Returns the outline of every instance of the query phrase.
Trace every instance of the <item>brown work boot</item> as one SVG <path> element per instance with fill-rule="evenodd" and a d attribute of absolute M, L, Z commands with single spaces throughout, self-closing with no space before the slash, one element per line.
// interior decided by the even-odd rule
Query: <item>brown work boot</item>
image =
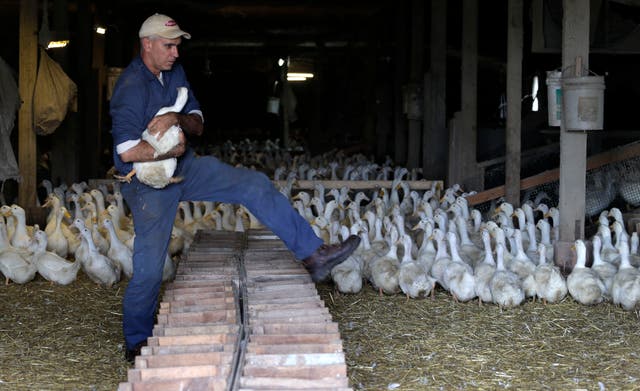
<path fill-rule="evenodd" d="M 310 273 L 314 282 L 319 282 L 327 278 L 333 268 L 348 258 L 358 246 L 361 239 L 356 235 L 352 235 L 343 242 L 338 244 L 330 245 L 323 244 L 313 253 L 308 257 L 303 260 L 303 264 Z"/>

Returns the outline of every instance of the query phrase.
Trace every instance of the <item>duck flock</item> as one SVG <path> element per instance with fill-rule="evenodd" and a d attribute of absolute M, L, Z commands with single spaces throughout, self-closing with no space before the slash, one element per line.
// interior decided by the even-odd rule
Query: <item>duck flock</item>
<path fill-rule="evenodd" d="M 411 190 L 408 181 L 419 179 L 419 171 L 394 166 L 389 158 L 382 164 L 376 164 L 362 155 L 347 156 L 335 151 L 312 158 L 305 153 L 293 155 L 277 148 L 277 142 L 259 150 L 248 143 L 244 146 L 225 145 L 216 151 L 220 157 L 238 166 L 245 166 L 270 172 L 275 180 L 286 180 L 280 190 L 326 243 L 336 243 L 352 234 L 361 236 L 361 244 L 347 260 L 332 270 L 331 277 L 339 292 L 357 294 L 368 283 L 382 295 L 404 294 L 409 298 L 433 297 L 435 289 L 444 289 L 458 302 L 492 303 L 501 307 L 515 307 L 529 300 L 541 300 L 545 303 L 557 303 L 569 296 L 581 304 L 592 305 L 609 300 L 627 310 L 637 309 L 640 301 L 640 259 L 637 233 L 627 234 L 621 211 L 615 207 L 599 213 L 597 233 L 588 241 L 576 240 L 574 246 L 577 260 L 569 275 L 565 277 L 554 263 L 554 243 L 558 238 L 559 210 L 547 204 L 543 193 L 517 207 L 504 201 L 484 213 L 468 204 L 466 193 L 457 184 L 443 190 L 433 181 L 431 188 L 423 191 Z M 27 226 L 24 209 L 17 205 L 3 205 L 0 210 L 0 269 L 6 280 L 21 284 L 31 281 L 37 273 L 54 284 L 71 284 L 81 270 L 95 282 L 106 287 L 132 275 L 132 249 L 135 236 L 132 222 L 116 181 L 92 189 L 84 182 L 53 187 L 45 180 L 48 195 L 42 207 L 49 209 L 46 227 Z M 243 206 L 209 202 L 180 202 L 165 263 L 165 280 L 172 279 L 179 256 L 187 251 L 198 229 L 238 231 L 263 227 Z M 310 191 L 293 191 L 297 179 L 321 179 L 392 180 L 392 187 L 357 191 L 346 187 L 326 189 L 319 180 Z"/>

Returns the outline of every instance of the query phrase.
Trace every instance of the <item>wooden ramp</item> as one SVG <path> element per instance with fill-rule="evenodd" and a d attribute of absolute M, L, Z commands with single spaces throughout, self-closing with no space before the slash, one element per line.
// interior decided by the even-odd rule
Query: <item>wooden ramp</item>
<path fill-rule="evenodd" d="M 199 231 L 185 260 L 180 263 L 175 280 L 166 285 L 153 333 L 128 375 L 128 382 L 119 384 L 119 391 L 161 390 L 349 390 L 345 359 L 337 323 L 333 322 L 306 270 L 297 262 L 281 241 L 269 231 L 254 230 L 244 233 L 217 231 Z"/>

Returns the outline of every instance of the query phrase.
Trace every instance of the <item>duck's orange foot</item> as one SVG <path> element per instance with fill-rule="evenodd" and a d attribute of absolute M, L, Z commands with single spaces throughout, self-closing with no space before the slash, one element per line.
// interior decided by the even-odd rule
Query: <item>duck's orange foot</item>
<path fill-rule="evenodd" d="M 127 175 L 123 176 L 114 174 L 114 178 L 118 179 L 121 182 L 125 182 L 130 183 L 132 179 L 133 176 L 135 175 L 136 171 L 135 169 L 132 169 Z"/>

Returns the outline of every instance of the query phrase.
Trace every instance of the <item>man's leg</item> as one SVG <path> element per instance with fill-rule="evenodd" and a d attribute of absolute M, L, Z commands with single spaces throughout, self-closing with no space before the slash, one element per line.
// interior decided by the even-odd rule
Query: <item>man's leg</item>
<path fill-rule="evenodd" d="M 123 330 L 127 350 L 132 350 L 140 343 L 144 342 L 152 333 L 159 292 L 162 281 L 162 274 L 169 241 L 176 214 L 178 201 L 180 194 L 178 188 L 174 185 L 158 190 L 142 184 L 135 177 L 130 184 L 124 184 L 121 189 L 124 197 L 132 212 L 135 230 L 135 238 L 133 256 L 133 276 L 129 282 L 123 298 Z"/>
<path fill-rule="evenodd" d="M 310 255 L 323 244 L 322 240 L 315 234 L 309 224 L 292 206 L 287 198 L 277 190 L 265 174 L 245 168 L 237 168 L 221 162 L 213 156 L 187 158 L 180 172 L 176 173 L 184 178 L 183 182 L 176 185 L 182 188 L 182 200 L 195 200 L 216 201 L 243 205 L 257 218 L 280 238 L 294 254 L 297 259 L 304 259 Z"/>

